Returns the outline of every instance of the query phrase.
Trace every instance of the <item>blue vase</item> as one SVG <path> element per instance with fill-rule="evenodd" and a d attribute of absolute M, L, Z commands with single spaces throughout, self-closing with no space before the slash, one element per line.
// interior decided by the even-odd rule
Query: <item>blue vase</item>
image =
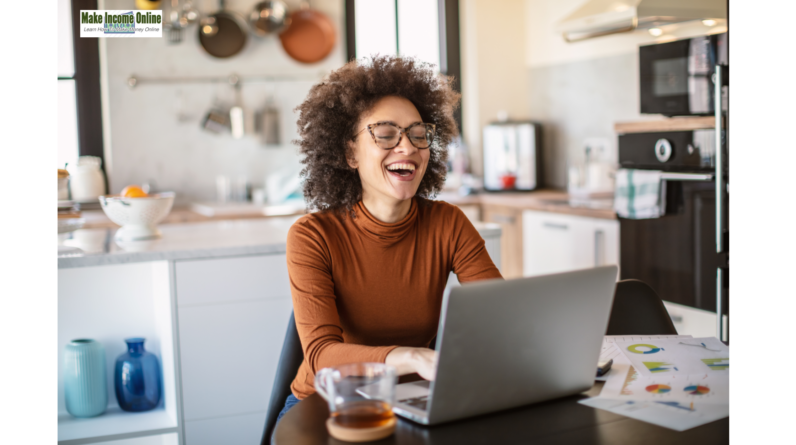
<path fill-rule="evenodd" d="M 65 402 L 67 411 L 75 417 L 94 417 L 105 412 L 108 402 L 105 353 L 104 349 L 100 343 L 91 339 L 75 339 L 65 346 L 63 378 Z"/>
<path fill-rule="evenodd" d="M 144 349 L 144 338 L 129 338 L 124 340 L 127 344 L 128 351 L 117 358 L 115 368 L 115 390 L 118 402 L 122 410 L 136 412 L 151 410 L 159 404 L 161 393 L 161 376 L 159 363 L 157 357 Z"/>

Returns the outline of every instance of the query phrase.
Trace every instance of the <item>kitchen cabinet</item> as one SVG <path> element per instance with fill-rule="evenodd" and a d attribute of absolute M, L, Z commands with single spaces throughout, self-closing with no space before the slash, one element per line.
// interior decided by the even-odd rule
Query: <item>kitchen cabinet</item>
<path fill-rule="evenodd" d="M 524 210 L 521 217 L 522 255 L 522 276 L 531 276 L 562 272 L 592 267 L 619 263 L 619 223 L 615 220 L 568 215 L 542 211 Z"/>
<path fill-rule="evenodd" d="M 500 224 L 502 231 L 500 247 L 500 255 L 501 273 L 505 279 L 523 277 L 523 225 L 522 223 L 523 213 L 521 209 L 514 207 L 490 204 L 482 204 L 482 217 L 484 222 Z"/>
<path fill-rule="evenodd" d="M 285 253 L 242 257 L 179 261 L 175 265 L 179 342 L 186 445 L 256 443 L 261 438 L 272 387 L 292 305 Z"/>

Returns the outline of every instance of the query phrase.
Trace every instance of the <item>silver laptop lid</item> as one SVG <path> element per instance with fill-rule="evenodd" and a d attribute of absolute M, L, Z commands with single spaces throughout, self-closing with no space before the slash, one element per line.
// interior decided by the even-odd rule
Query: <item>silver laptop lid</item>
<path fill-rule="evenodd" d="M 431 387 L 428 424 L 433 424 L 506 409 L 582 392 L 593 385 L 600 348 L 607 327 L 618 273 L 615 265 L 586 270 L 513 280 L 489 280 L 456 287 L 445 295 L 437 340 L 438 360 L 437 377 Z"/>

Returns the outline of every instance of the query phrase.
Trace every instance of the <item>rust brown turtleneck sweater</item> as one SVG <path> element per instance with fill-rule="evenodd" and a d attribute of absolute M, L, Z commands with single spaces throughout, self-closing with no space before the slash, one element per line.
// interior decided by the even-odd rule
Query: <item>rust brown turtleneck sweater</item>
<path fill-rule="evenodd" d="M 439 201 L 427 201 L 428 207 L 414 198 L 406 218 L 394 224 L 381 223 L 369 213 L 361 202 L 354 209 L 357 218 L 326 212 L 312 213 L 301 218 L 290 229 L 287 242 L 287 261 L 296 323 L 305 358 L 291 387 L 293 394 L 300 400 L 314 393 L 314 375 L 319 369 L 354 362 L 383 362 L 390 351 L 399 346 L 428 347 L 437 331 L 443 293 L 450 271 L 456 273 L 460 283 L 502 277 L 485 250 L 485 243 L 471 223 L 458 207 Z"/>

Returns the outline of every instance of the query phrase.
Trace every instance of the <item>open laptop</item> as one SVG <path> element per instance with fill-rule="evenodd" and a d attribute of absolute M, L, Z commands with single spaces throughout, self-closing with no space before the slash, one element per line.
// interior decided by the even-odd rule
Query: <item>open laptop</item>
<path fill-rule="evenodd" d="M 435 382 L 422 381 L 397 385 L 394 413 L 423 424 L 431 425 L 580 393 L 592 387 L 603 338 L 606 331 L 617 278 L 617 266 L 606 266 L 587 270 L 511 280 L 489 280 L 452 288 L 444 297 L 437 338 L 438 366 Z"/>

